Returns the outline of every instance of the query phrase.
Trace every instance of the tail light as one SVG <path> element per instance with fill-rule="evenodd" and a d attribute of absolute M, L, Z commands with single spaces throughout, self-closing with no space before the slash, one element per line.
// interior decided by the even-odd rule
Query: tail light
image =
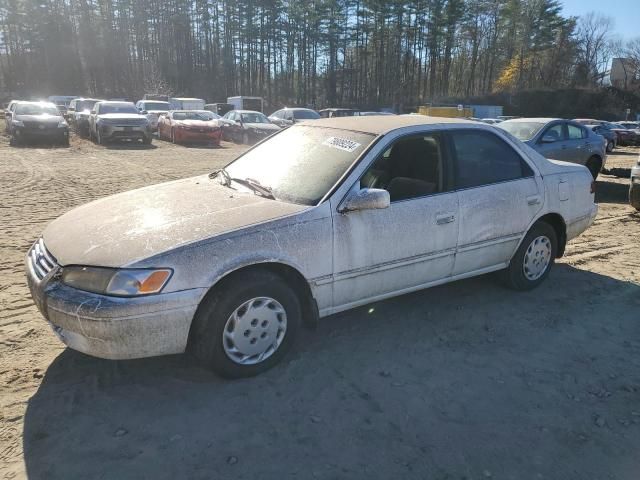
<path fill-rule="evenodd" d="M 590 188 L 590 192 L 591 194 L 595 194 L 596 192 L 596 182 L 595 180 L 591 182 Z"/>

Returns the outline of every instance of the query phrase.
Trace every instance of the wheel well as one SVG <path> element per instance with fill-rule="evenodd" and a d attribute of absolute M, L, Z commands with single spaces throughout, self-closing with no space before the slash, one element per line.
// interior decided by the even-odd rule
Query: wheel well
<path fill-rule="evenodd" d="M 551 226 L 555 230 L 558 241 L 557 258 L 561 258 L 564 254 L 567 240 L 566 233 L 566 225 L 562 216 L 556 213 L 551 213 L 545 215 L 538 219 L 538 221 L 544 222 Z"/>
<path fill-rule="evenodd" d="M 305 277 L 296 269 L 288 265 L 275 262 L 265 262 L 246 266 L 230 272 L 219 279 L 210 289 L 207 295 L 215 289 L 234 278 L 240 275 L 245 275 L 249 274 L 253 271 L 268 271 L 282 278 L 298 295 L 301 301 L 301 305 L 303 310 L 303 323 L 308 327 L 315 328 L 319 321 L 319 314 L 318 307 L 309 285 Z"/>

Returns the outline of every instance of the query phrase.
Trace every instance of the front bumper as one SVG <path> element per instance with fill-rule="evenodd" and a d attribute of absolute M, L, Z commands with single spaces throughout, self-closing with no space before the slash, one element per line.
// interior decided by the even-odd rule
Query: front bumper
<path fill-rule="evenodd" d="M 63 128 L 59 128 L 57 127 L 32 128 L 18 127 L 13 127 L 13 133 L 17 139 L 30 139 L 37 140 L 35 139 L 50 140 L 63 140 L 69 137 L 69 131 L 67 127 Z"/>
<path fill-rule="evenodd" d="M 220 129 L 216 130 L 203 131 L 195 129 L 191 130 L 177 128 L 175 131 L 175 139 L 179 142 L 203 142 L 214 143 L 219 145 L 222 137 L 222 132 Z"/>
<path fill-rule="evenodd" d="M 152 134 L 150 127 L 144 126 L 124 126 L 105 124 L 100 124 L 99 126 L 102 137 L 106 139 L 142 139 L 150 137 Z"/>
<path fill-rule="evenodd" d="M 26 271 L 28 283 L 34 302 L 60 340 L 72 349 L 97 357 L 109 359 L 129 359 L 180 353 L 185 351 L 191 323 L 199 303 L 207 290 L 200 288 L 177 292 L 132 298 L 124 298 L 101 295 L 83 291 L 65 285 L 57 278 L 58 266 L 40 280 L 34 269 L 29 251 L 26 262 Z"/>

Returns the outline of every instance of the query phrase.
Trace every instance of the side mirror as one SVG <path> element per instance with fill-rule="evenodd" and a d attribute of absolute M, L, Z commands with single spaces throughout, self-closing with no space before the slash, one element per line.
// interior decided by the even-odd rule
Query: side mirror
<path fill-rule="evenodd" d="M 380 209 L 387 209 L 390 205 L 390 196 L 388 190 L 369 188 L 365 188 L 351 192 L 340 207 L 340 213 L 344 213 L 354 211 Z"/>
<path fill-rule="evenodd" d="M 147 115 L 148 113 L 148 111 L 144 110 L 142 110 L 141 113 L 143 115 Z"/>
<path fill-rule="evenodd" d="M 541 141 L 546 144 L 549 143 L 555 143 L 557 140 L 557 138 L 553 136 L 549 135 L 544 135 L 546 136 L 543 136 Z"/>

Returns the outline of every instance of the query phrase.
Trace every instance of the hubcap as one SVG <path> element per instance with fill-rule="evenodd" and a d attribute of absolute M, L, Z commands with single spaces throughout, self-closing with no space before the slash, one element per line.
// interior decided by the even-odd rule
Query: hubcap
<path fill-rule="evenodd" d="M 234 310 L 225 324 L 223 335 L 223 346 L 226 354 L 233 362 L 243 365 L 250 365 L 259 363 L 270 357 L 279 348 L 286 334 L 287 318 L 284 307 L 275 299 L 268 297 L 258 297 L 247 301 Z"/>
<path fill-rule="evenodd" d="M 524 256 L 523 267 L 523 271 L 526 278 L 531 281 L 538 280 L 546 271 L 551 261 L 552 249 L 551 242 L 547 236 L 539 236 L 532 241 L 527 250 Z"/>

